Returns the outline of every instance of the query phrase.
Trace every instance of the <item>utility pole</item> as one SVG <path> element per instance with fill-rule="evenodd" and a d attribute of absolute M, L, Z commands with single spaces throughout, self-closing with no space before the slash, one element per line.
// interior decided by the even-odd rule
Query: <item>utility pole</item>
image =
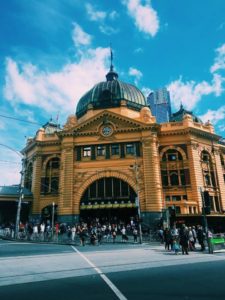
<path fill-rule="evenodd" d="M 54 220 L 55 208 L 55 204 L 53 201 L 52 206 L 52 239 L 53 241 L 54 227 Z"/>
<path fill-rule="evenodd" d="M 202 214 L 203 218 L 204 230 L 206 234 L 206 238 L 208 246 L 208 252 L 211 253 L 212 253 L 211 244 L 209 239 L 209 235 L 208 224 L 206 213 L 206 207 L 205 203 L 204 194 L 201 187 L 200 186 L 200 191 L 202 202 Z"/>
<path fill-rule="evenodd" d="M 23 157 L 22 160 L 22 169 L 20 173 L 21 175 L 20 184 L 19 189 L 20 187 L 19 194 L 19 199 L 17 209 L 16 219 L 15 230 L 15 238 L 18 238 L 19 230 L 20 221 L 21 209 L 22 203 L 24 196 L 24 181 L 25 165 L 25 161 Z"/>

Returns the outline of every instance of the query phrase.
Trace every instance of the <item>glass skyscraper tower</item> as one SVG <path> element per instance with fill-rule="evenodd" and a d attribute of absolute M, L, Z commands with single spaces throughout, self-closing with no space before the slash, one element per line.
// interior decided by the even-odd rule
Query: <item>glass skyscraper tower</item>
<path fill-rule="evenodd" d="M 151 92 L 147 98 L 148 105 L 149 105 L 153 116 L 157 117 L 156 118 L 157 123 L 160 123 L 169 122 L 171 115 L 171 107 L 170 96 L 169 92 L 166 88 L 162 88 Z"/>

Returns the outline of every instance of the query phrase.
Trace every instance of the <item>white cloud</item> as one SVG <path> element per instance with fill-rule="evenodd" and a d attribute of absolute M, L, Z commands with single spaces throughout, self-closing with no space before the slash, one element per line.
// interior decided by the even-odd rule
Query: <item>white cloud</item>
<path fill-rule="evenodd" d="M 204 96 L 211 94 L 215 94 L 215 96 L 220 96 L 223 90 L 222 88 L 222 84 L 223 80 L 221 76 L 217 74 L 213 74 L 213 78 L 211 83 L 204 81 L 197 83 L 195 81 L 191 81 L 183 82 L 181 77 L 177 80 L 170 83 L 167 87 L 170 92 L 171 99 L 174 106 L 177 110 L 179 107 L 181 102 L 184 104 L 185 108 L 189 109 L 189 110 L 193 109 L 196 105 L 201 99 Z"/>
<path fill-rule="evenodd" d="M 155 36 L 159 29 L 159 19 L 157 13 L 151 6 L 151 4 L 149 0 L 149 4 L 143 5 L 141 0 L 123 0 L 123 4 L 127 7 L 129 15 L 133 18 L 138 29 L 140 31 L 152 36 L 152 37 Z"/>
<path fill-rule="evenodd" d="M 73 23 L 74 26 L 72 34 L 72 38 L 76 47 L 81 46 L 81 45 L 86 46 L 90 44 L 92 39 L 91 35 L 87 34 L 77 23 Z"/>
<path fill-rule="evenodd" d="M 136 48 L 134 51 L 135 54 L 143 53 L 144 52 L 143 48 L 139 47 L 140 48 Z"/>
<path fill-rule="evenodd" d="M 10 58 L 6 59 L 6 70 L 4 92 L 4 97 L 14 105 L 25 104 L 29 106 L 34 106 L 42 108 L 48 112 L 52 113 L 59 111 L 63 114 L 74 113 L 76 105 L 81 96 L 96 83 L 103 80 L 108 70 L 106 66 L 109 54 L 109 48 L 99 48 L 93 49 L 88 49 L 83 53 L 78 62 L 71 63 L 66 65 L 58 72 L 49 72 L 40 70 L 37 66 L 32 65 L 28 63 L 19 63 Z"/>
<path fill-rule="evenodd" d="M 150 96 L 148 95 L 154 90 L 151 90 L 151 89 L 147 87 L 143 87 L 141 91 L 142 91 L 142 92 L 145 96 L 146 97 Z"/>
<path fill-rule="evenodd" d="M 102 21 L 106 18 L 107 14 L 107 13 L 103 11 L 99 11 L 94 8 L 94 6 L 89 3 L 87 4 L 86 5 L 86 10 L 88 15 L 90 19 L 90 20 L 95 21 Z"/>
<path fill-rule="evenodd" d="M 140 80 L 143 75 L 141 71 L 135 68 L 131 67 L 130 66 L 128 74 L 131 76 L 135 77 L 135 81 L 134 81 L 137 86 L 139 80 Z"/>
<path fill-rule="evenodd" d="M 4 174 L 4 176 L 1 176 L 0 181 L 0 185 L 6 185 L 19 184 L 21 175 L 20 176 L 21 166 L 21 157 L 13 151 L 1 145 L 0 146 L 0 154 L 1 158 L 0 163 L 1 174 Z M 7 145 L 9 141 L 4 141 L 3 145 Z"/>
<path fill-rule="evenodd" d="M 215 58 L 213 66 L 210 69 L 211 73 L 213 73 L 217 71 L 224 70 L 225 70 L 225 44 L 223 44 L 223 45 L 215 50 L 217 54 L 216 58 Z"/>
<path fill-rule="evenodd" d="M 205 122 L 209 120 L 210 120 L 210 122 L 214 124 L 214 125 L 218 123 L 220 121 L 225 119 L 225 104 L 223 107 L 222 105 L 219 109 L 215 110 L 209 110 L 203 115 L 199 117 Z M 224 126 L 224 130 L 225 129 L 225 125 L 221 125 L 220 127 Z"/>
<path fill-rule="evenodd" d="M 114 20 L 118 18 L 119 16 L 119 14 L 115 11 L 113 11 L 109 13 L 109 18 L 112 20 Z"/>
<path fill-rule="evenodd" d="M 99 30 L 103 33 L 107 35 L 110 35 L 115 34 L 119 32 L 119 29 L 114 28 L 110 26 L 102 25 L 100 25 L 99 28 Z"/>

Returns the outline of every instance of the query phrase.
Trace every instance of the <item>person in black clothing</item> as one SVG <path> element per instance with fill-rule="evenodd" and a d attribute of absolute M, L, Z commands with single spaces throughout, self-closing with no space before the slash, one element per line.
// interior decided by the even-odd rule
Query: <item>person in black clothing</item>
<path fill-rule="evenodd" d="M 183 255 L 186 254 L 188 255 L 189 238 L 188 228 L 183 224 L 179 234 L 180 242 L 180 244 L 182 248 L 182 253 Z"/>
<path fill-rule="evenodd" d="M 164 231 L 164 238 L 165 246 L 165 250 L 169 250 L 171 249 L 172 251 L 172 236 L 170 231 L 167 227 Z"/>
<path fill-rule="evenodd" d="M 201 251 L 204 251 L 205 249 L 205 243 L 204 245 L 205 236 L 202 226 L 199 225 L 197 231 L 197 238 L 199 243 L 201 247 Z"/>

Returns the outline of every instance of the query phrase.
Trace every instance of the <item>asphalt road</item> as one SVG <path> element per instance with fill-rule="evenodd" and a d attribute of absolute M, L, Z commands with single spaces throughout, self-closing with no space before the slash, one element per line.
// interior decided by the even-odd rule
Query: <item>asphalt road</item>
<path fill-rule="evenodd" d="M 210 255 L 201 253 L 192 253 L 188 256 L 176 255 L 172 253 L 167 253 L 160 246 L 151 248 L 147 245 L 118 245 L 113 248 L 108 245 L 101 247 L 73 248 L 69 246 L 24 244 L 9 243 L 0 240 L 0 285 L 7 276 L 14 279 L 0 286 L 0 299 L 5 300 L 41 300 L 45 299 L 52 300 L 94 299 L 98 300 L 125 299 L 187 300 L 204 300 L 225 299 L 225 254 Z M 25 279 L 26 283 L 15 284 L 18 276 L 23 276 L 33 272 L 33 279 Z M 50 280 L 43 275 L 47 272 L 58 273 L 56 277 L 63 273 L 65 277 Z M 76 270 L 68 275 L 65 271 L 68 271 L 71 265 L 77 266 Z M 104 280 L 103 276 L 107 277 L 109 284 Z M 112 290 L 112 286 L 117 288 L 116 292 Z M 11 263 L 9 271 L 6 266 Z"/>

